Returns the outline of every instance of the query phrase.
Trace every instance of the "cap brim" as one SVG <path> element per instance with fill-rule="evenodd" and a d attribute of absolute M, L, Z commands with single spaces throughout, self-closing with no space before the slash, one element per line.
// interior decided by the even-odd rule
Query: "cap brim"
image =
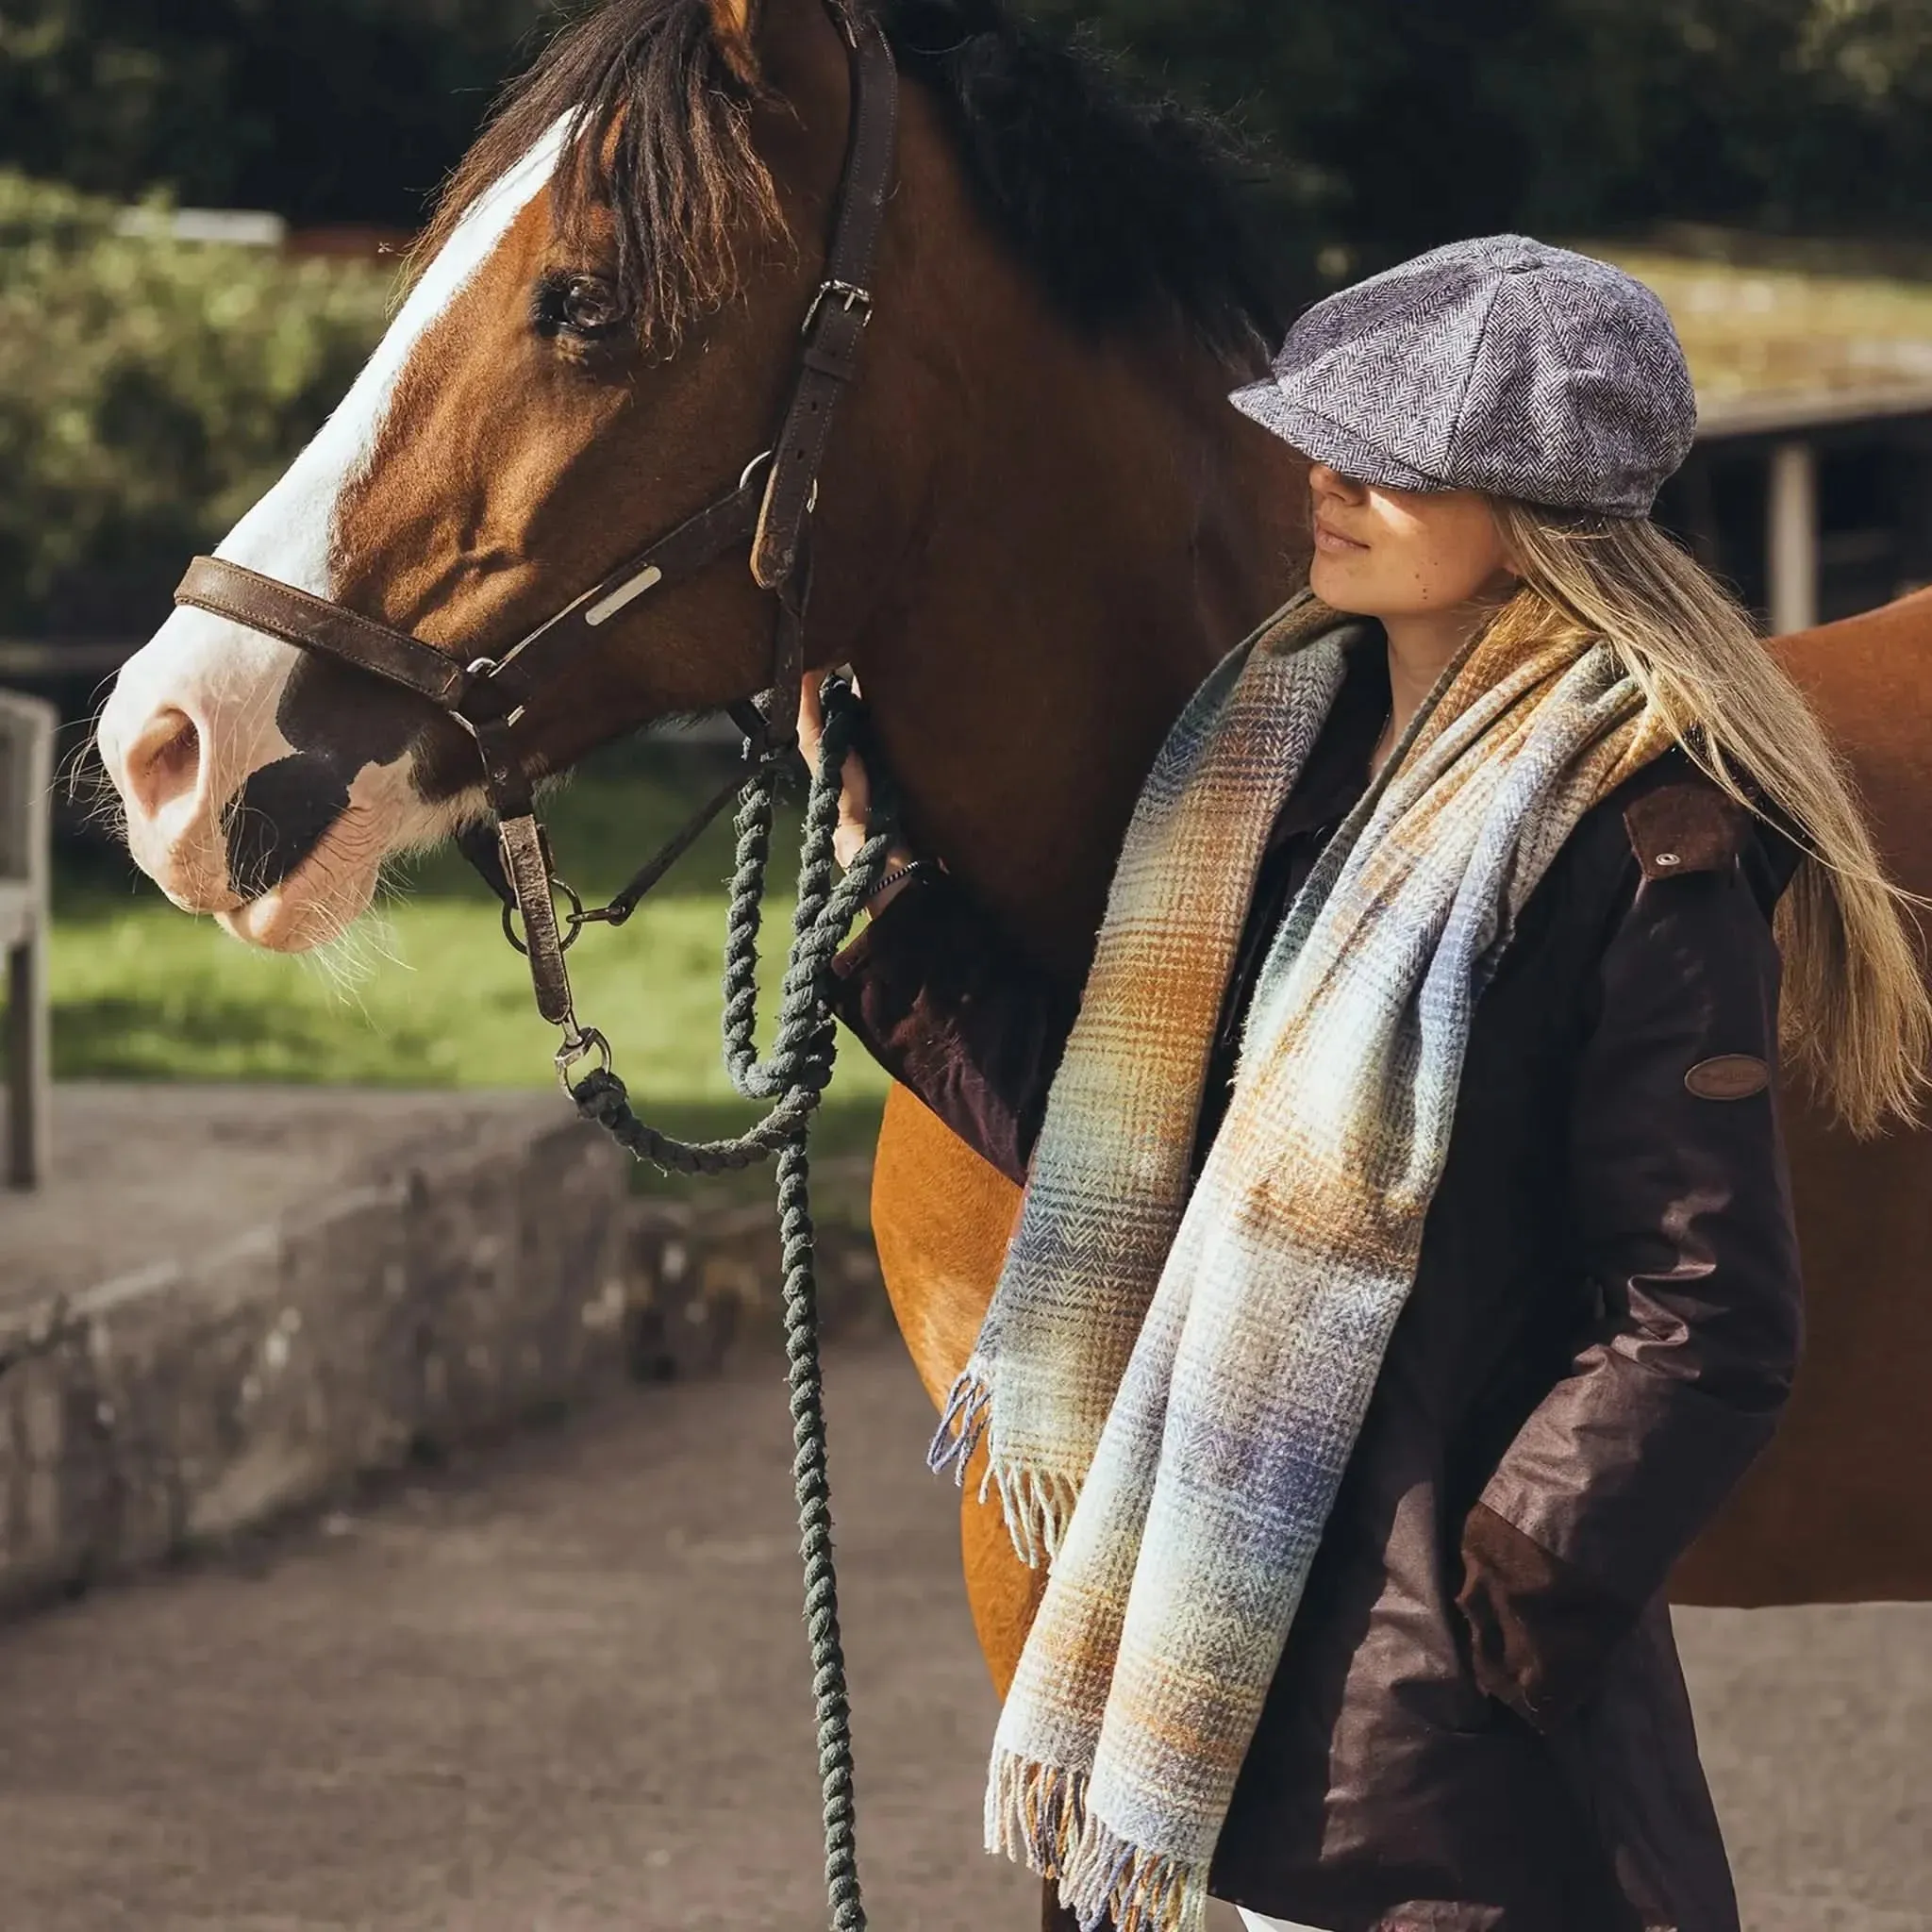
<path fill-rule="evenodd" d="M 1453 487 L 1429 475 L 1327 417 L 1292 399 L 1277 380 L 1268 378 L 1233 391 L 1229 399 L 1237 408 L 1309 458 L 1354 479 L 1409 491 L 1439 491 Z"/>

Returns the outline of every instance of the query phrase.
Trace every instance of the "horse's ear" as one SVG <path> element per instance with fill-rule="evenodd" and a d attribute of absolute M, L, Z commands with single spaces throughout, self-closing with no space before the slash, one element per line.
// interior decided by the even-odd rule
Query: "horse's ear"
<path fill-rule="evenodd" d="M 733 71 L 746 85 L 756 85 L 761 76 L 757 42 L 764 9 L 764 0 L 708 0 L 715 42 Z"/>

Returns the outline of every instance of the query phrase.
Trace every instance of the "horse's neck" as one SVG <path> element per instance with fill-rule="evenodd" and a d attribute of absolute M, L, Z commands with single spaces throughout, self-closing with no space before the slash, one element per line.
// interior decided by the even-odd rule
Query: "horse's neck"
<path fill-rule="evenodd" d="M 866 644 L 861 673 L 916 842 L 941 855 L 1005 926 L 1044 963 L 1071 976 L 1084 971 L 1128 813 L 1165 731 L 1208 670 L 1294 589 L 1305 570 L 1304 472 L 1286 448 L 1250 426 L 1225 403 L 1226 377 L 1196 350 L 1142 358 L 1084 350 L 1079 359 L 1045 352 L 1008 362 L 974 432 L 936 473 L 917 565 Z"/>
<path fill-rule="evenodd" d="M 1826 729 L 1850 761 L 1862 804 L 1877 830 L 1882 851 L 1901 884 L 1917 892 L 1932 891 L 1932 839 L 1927 838 L 1924 803 L 1932 773 L 1924 724 L 1926 694 L 1932 691 L 1932 589 L 1848 619 L 1773 640 L 1771 648 L 1816 708 Z"/>

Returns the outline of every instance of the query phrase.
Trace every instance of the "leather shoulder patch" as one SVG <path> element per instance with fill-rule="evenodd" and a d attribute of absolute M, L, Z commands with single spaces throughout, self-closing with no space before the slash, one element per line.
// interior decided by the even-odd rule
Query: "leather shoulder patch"
<path fill-rule="evenodd" d="M 1742 1100 L 1765 1091 L 1772 1082 L 1768 1062 L 1755 1056 L 1739 1054 L 1713 1057 L 1696 1064 L 1686 1074 L 1684 1085 L 1694 1096 L 1720 1101 Z"/>
<path fill-rule="evenodd" d="M 1737 861 L 1750 815 L 1733 799 L 1701 777 L 1662 784 L 1630 801 L 1624 813 L 1627 835 L 1647 881 L 1723 869 Z"/>

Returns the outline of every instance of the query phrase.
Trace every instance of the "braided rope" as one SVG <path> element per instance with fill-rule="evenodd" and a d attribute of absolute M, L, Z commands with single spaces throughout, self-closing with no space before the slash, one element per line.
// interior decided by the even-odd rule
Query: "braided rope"
<path fill-rule="evenodd" d="M 891 804 L 879 791 L 867 841 L 840 882 L 833 849 L 845 759 L 862 729 L 862 714 L 848 687 L 830 679 L 824 688 L 824 731 L 805 813 L 796 911 L 772 1053 L 760 1061 L 756 1047 L 758 943 L 771 846 L 776 773 L 769 762 L 748 780 L 735 823 L 737 852 L 728 919 L 724 980 L 724 1054 L 734 1085 L 743 1096 L 775 1102 L 763 1120 L 741 1137 L 705 1142 L 680 1141 L 647 1125 L 631 1110 L 625 1083 L 609 1071 L 591 1072 L 573 1091 L 580 1111 L 639 1158 L 685 1174 L 736 1172 L 776 1152 L 785 1333 L 807 1622 L 816 1706 L 828 1892 L 834 1932 L 864 1932 L 866 1923 L 858 1867 L 850 1719 L 834 1557 L 808 1141 L 812 1118 L 829 1083 L 836 1056 L 836 1024 L 830 1006 L 830 963 L 854 918 L 886 871 Z"/>

